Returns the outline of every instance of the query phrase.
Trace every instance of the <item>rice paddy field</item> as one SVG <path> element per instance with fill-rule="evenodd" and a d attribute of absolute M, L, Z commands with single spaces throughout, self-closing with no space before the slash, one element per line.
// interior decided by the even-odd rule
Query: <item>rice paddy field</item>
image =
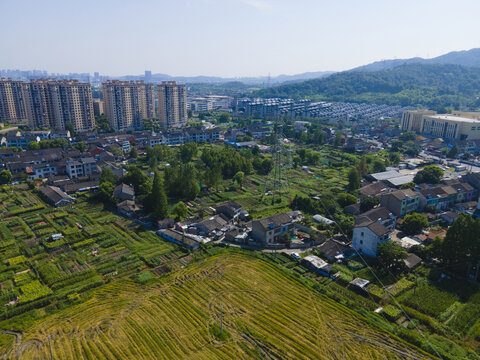
<path fill-rule="evenodd" d="M 284 274 L 268 262 L 244 254 L 225 252 L 199 261 L 184 268 L 156 278 L 143 287 L 130 280 L 121 280 L 96 290 L 91 299 L 45 318 L 22 333 L 2 334 L 11 338 L 9 345 L 4 345 L 0 352 L 5 359 L 50 359 L 52 353 L 54 359 L 309 359 L 425 359 L 429 358 L 413 348 L 368 325 L 357 315 Z M 223 328 L 221 335 L 219 328 L 222 322 Z"/>

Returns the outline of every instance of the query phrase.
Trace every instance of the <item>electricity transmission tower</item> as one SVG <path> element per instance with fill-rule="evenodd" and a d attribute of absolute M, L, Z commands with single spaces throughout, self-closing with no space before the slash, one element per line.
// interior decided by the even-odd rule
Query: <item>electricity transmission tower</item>
<path fill-rule="evenodd" d="M 290 143 L 284 134 L 283 131 L 285 124 L 277 115 L 275 123 L 273 135 L 272 154 L 273 168 L 268 178 L 265 183 L 265 194 L 272 194 L 272 204 L 274 204 L 276 199 L 281 199 L 282 194 L 288 193 L 289 182 L 288 179 L 288 171 L 292 166 L 292 149 Z"/>

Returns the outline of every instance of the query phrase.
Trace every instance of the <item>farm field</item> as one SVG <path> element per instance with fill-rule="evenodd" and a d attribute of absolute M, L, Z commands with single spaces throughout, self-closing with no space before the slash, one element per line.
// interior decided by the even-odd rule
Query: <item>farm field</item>
<path fill-rule="evenodd" d="M 210 257 L 158 278 L 143 287 L 125 278 L 95 291 L 92 298 L 81 304 L 69 308 L 43 319 L 21 334 L 2 335 L 12 337 L 10 344 L 2 347 L 3 358 L 20 359 L 50 358 L 49 338 L 53 356 L 57 359 L 209 359 L 216 358 L 231 359 L 254 358 L 279 359 L 429 359 L 406 344 L 393 339 L 387 334 L 373 329 L 358 316 L 286 275 L 267 262 L 244 254 L 226 252 Z M 223 310 L 223 335 L 219 336 L 221 305 Z"/>
<path fill-rule="evenodd" d="M 46 204 L 32 191 L 25 186 L 0 187 L 0 196 L 3 200 L 0 207 L 0 326 L 2 330 L 8 329 L 23 330 L 29 327 L 34 320 L 89 298 L 89 291 L 112 281 L 136 274 L 147 268 L 154 272 L 162 272 L 165 267 L 174 269 L 183 266 L 184 262 L 179 261 L 188 254 L 172 243 L 166 242 L 153 233 L 142 229 L 130 222 L 104 209 L 103 204 L 91 202 L 88 194 L 78 194 L 76 204 L 60 209 L 55 209 Z M 0 347 L 11 342 L 8 338 L 0 336 Z"/>

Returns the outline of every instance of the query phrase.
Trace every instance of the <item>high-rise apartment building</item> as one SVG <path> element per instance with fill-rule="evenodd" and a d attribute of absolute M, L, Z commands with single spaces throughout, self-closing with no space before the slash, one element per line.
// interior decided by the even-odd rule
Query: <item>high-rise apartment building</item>
<path fill-rule="evenodd" d="M 25 106 L 24 102 L 22 82 L 9 79 L 2 78 L 0 81 L 0 121 L 5 122 L 15 122 L 25 120 L 26 118 Z"/>
<path fill-rule="evenodd" d="M 149 70 L 145 70 L 144 75 L 144 81 L 146 82 L 150 82 L 152 77 L 152 72 Z"/>
<path fill-rule="evenodd" d="M 24 97 L 28 122 L 30 127 L 50 127 L 62 130 L 67 129 L 67 124 L 71 124 L 75 131 L 79 132 L 92 130 L 95 126 L 95 122 L 91 87 L 89 83 L 83 83 L 76 80 L 64 80 L 60 81 L 52 80 L 37 80 L 24 84 Z"/>
<path fill-rule="evenodd" d="M 115 130 L 119 130 L 135 128 L 141 128 L 142 120 L 148 118 L 155 118 L 154 88 L 152 84 L 147 84 L 142 81 L 115 81 L 108 81 L 102 84 L 102 88 L 104 105 L 104 111 L 111 125 Z"/>
<path fill-rule="evenodd" d="M 93 104 L 94 112 L 95 116 L 99 116 L 104 114 L 104 104 L 102 100 L 98 99 L 93 99 Z"/>
<path fill-rule="evenodd" d="M 157 89 L 158 97 L 159 119 L 162 127 L 177 127 L 184 126 L 187 121 L 187 112 L 186 89 L 185 85 L 179 84 L 173 81 L 164 81 L 160 86 L 159 84 Z"/>
<path fill-rule="evenodd" d="M 48 91 L 48 80 L 36 80 L 28 83 L 24 83 L 24 98 L 26 109 L 26 113 L 29 126 L 33 129 L 39 127 L 46 128 L 53 127 L 55 123 L 53 120 L 53 116 L 50 104 L 50 97 Z"/>

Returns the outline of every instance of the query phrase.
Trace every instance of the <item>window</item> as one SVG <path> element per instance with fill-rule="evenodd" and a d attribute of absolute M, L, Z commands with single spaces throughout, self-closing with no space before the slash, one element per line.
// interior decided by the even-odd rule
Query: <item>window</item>
<path fill-rule="evenodd" d="M 363 237 L 364 236 L 364 232 L 361 232 L 361 236 Z"/>
<path fill-rule="evenodd" d="M 360 240 L 360 244 L 363 244 L 363 240 Z"/>

